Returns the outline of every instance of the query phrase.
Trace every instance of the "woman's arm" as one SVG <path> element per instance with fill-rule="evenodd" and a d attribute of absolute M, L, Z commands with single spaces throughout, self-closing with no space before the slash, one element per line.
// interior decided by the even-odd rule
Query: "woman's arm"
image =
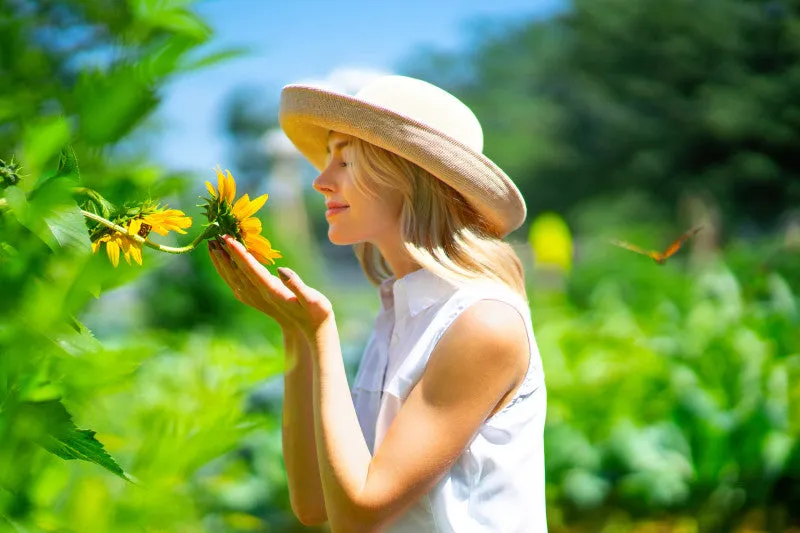
<path fill-rule="evenodd" d="M 313 366 L 308 342 L 299 330 L 287 327 L 284 331 L 284 344 L 286 364 L 284 376 L 284 396 L 282 430 L 283 453 L 287 474 L 290 500 L 293 512 L 303 525 L 315 525 L 325 522 L 327 518 L 318 464 L 314 428 L 313 399 Z"/>
<path fill-rule="evenodd" d="M 315 525 L 327 520 L 316 453 L 313 416 L 312 387 L 312 365 L 309 344 L 302 332 L 263 293 L 264 284 L 271 284 L 274 290 L 280 292 L 281 284 L 277 279 L 271 279 L 265 269 L 261 271 L 262 278 L 256 286 L 243 275 L 227 252 L 214 241 L 208 243 L 212 262 L 221 276 L 230 287 L 238 300 L 270 316 L 280 324 L 283 335 L 285 359 L 283 419 L 282 440 L 291 506 L 298 519 L 305 525 Z M 294 296 L 283 286 L 284 296 L 290 297 Z"/>
<path fill-rule="evenodd" d="M 314 418 L 318 457 L 327 512 L 333 532 L 377 531 L 388 524 L 430 490 L 461 454 L 483 422 L 509 393 L 521 383 L 529 362 L 529 348 L 524 322 L 517 311 L 505 303 L 493 301 L 481 301 L 464 311 L 454 322 L 434 349 L 422 378 L 411 392 L 373 457 L 368 452 L 349 394 L 334 317 L 319 329 L 315 339 L 310 339 L 314 363 Z"/>
<path fill-rule="evenodd" d="M 305 285 L 298 275 L 287 269 L 278 269 L 282 283 L 269 273 L 242 245 L 227 237 L 222 237 L 241 274 L 231 278 L 233 288 L 246 281 L 253 286 L 246 293 L 256 291 L 269 304 L 271 316 L 287 318 L 308 339 L 313 365 L 314 438 L 326 512 L 333 532 L 377 531 L 393 520 L 432 488 L 463 452 L 482 424 L 508 393 L 521 383 L 529 363 L 529 348 L 525 323 L 518 311 L 506 303 L 488 300 L 473 304 L 458 316 L 433 349 L 422 377 L 410 393 L 374 455 L 370 455 L 357 418 L 345 372 L 338 333 L 330 301 L 318 291 Z"/>

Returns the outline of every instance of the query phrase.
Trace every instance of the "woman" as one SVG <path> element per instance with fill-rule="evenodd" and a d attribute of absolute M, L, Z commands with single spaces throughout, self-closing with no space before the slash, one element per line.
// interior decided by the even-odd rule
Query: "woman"
<path fill-rule="evenodd" d="M 482 129 L 474 114 L 454 96 L 426 82 L 401 76 L 383 76 L 352 97 L 310 86 L 290 85 L 283 89 L 279 121 L 288 137 L 320 172 L 313 187 L 325 197 L 330 241 L 353 247 L 367 277 L 378 286 L 382 305 L 351 391 L 348 387 L 333 309 L 329 300 L 287 268 L 278 268 L 280 279 L 272 275 L 237 242 L 226 237 L 224 245 L 211 244 L 215 266 L 240 300 L 266 313 L 282 325 L 286 355 L 283 443 L 292 507 L 303 524 L 329 522 L 333 531 L 476 532 L 546 532 L 543 449 L 546 392 L 541 362 L 532 329 L 521 265 L 513 249 L 501 239 L 525 220 L 525 203 L 514 183 L 482 153 Z"/>

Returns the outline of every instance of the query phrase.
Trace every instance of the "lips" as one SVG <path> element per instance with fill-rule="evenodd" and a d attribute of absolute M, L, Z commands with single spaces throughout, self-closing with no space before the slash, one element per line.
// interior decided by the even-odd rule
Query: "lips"
<path fill-rule="evenodd" d="M 326 202 L 326 207 L 328 208 L 325 215 L 329 217 L 339 213 L 345 210 L 349 207 L 347 204 L 336 202 L 330 201 L 332 202 Z"/>

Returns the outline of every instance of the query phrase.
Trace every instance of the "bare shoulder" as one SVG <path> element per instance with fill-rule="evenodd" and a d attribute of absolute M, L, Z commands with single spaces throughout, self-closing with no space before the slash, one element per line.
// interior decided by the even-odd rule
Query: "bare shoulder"
<path fill-rule="evenodd" d="M 446 382 L 453 385 L 480 382 L 493 388 L 495 393 L 503 393 L 514 387 L 523 379 L 529 363 L 529 347 L 526 323 L 518 311 L 508 303 L 496 300 L 482 300 L 473 304 L 461 313 L 445 333 L 431 356 L 427 372 L 429 380 L 434 379 L 438 382 Z"/>

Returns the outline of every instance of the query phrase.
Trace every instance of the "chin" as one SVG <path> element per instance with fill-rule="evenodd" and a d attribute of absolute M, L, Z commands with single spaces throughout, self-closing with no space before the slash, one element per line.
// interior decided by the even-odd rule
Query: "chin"
<path fill-rule="evenodd" d="M 329 241 L 333 244 L 343 246 L 356 244 L 361 241 L 361 239 L 357 239 L 339 232 L 337 232 L 334 228 L 330 228 L 328 234 Z"/>

